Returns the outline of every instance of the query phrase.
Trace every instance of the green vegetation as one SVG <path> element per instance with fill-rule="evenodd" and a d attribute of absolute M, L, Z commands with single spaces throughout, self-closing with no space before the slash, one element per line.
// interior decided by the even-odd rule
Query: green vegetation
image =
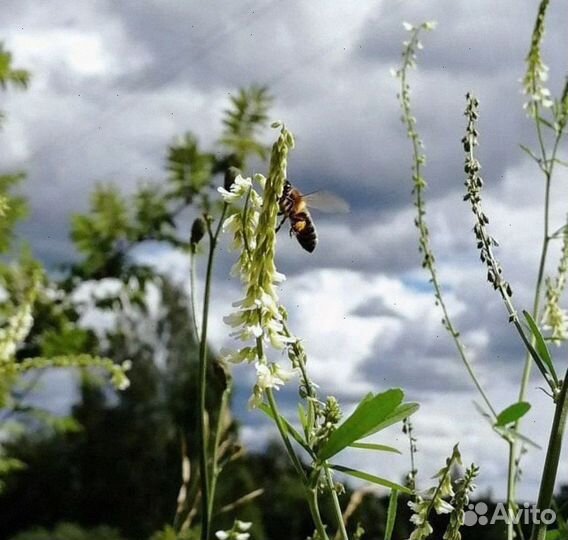
<path fill-rule="evenodd" d="M 430 240 L 426 209 L 425 155 L 412 108 L 409 75 L 417 63 L 421 34 L 434 28 L 432 23 L 405 26 L 411 37 L 404 45 L 399 77 L 402 119 L 411 143 L 412 182 L 419 250 L 447 331 L 482 402 L 480 409 L 504 444 L 509 458 L 507 510 L 519 511 L 516 490 L 524 446 L 536 445 L 521 433 L 521 421 L 531 408 L 525 394 L 533 362 L 555 407 L 538 498 L 538 510 L 556 508 L 558 518 L 551 532 L 546 524 L 472 525 L 465 520 L 480 468 L 463 460 L 457 443 L 427 489 L 418 491 L 415 455 L 419 445 L 409 418 L 420 420 L 419 403 L 406 401 L 403 389 L 395 388 L 362 396 L 351 414 L 344 414 L 337 397 L 326 394 L 312 377 L 308 355 L 275 290 L 283 279 L 276 266 L 276 237 L 289 160 L 293 159 L 294 137 L 284 124 L 274 123 L 275 143 L 265 144 L 272 100 L 266 88 L 253 86 L 238 91 L 225 111 L 216 144 L 204 150 L 196 133 L 186 133 L 165 149 L 165 180 L 141 185 L 129 196 L 112 185 L 100 185 L 93 191 L 89 212 L 73 216 L 70 235 L 80 259 L 51 276 L 24 246 L 14 243 L 14 227 L 26 214 L 26 201 L 15 193 L 23 173 L 0 175 L 0 252 L 6 256 L 0 266 L 0 535 L 11 540 L 188 540 L 381 539 L 459 539 L 565 538 L 568 489 L 553 497 L 568 410 L 568 379 L 549 345 L 566 339 L 566 317 L 560 305 L 568 269 L 568 229 L 564 223 L 555 233 L 549 219 L 550 187 L 568 117 L 568 84 L 556 100 L 545 86 L 547 69 L 541 55 L 548 0 L 540 3 L 523 81 L 529 115 L 535 125 L 538 152 L 524 146 L 545 179 L 544 237 L 532 310 L 518 311 L 512 300 L 512 286 L 505 280 L 482 201 L 481 167 L 478 157 L 480 102 L 468 93 L 465 112 L 465 201 L 473 212 L 475 241 L 490 284 L 503 300 L 508 320 L 527 352 L 517 400 L 499 411 L 480 383 L 446 301 Z M 207 341 L 211 307 L 216 300 L 215 261 L 223 233 L 230 237 L 236 260 L 233 270 L 244 292 L 226 321 L 239 347 L 217 356 Z M 239 440 L 239 426 L 231 412 L 234 388 L 231 364 L 242 363 L 255 374 L 248 402 L 252 412 L 271 421 L 278 438 L 261 454 L 248 453 Z M 402 460 L 401 450 L 381 443 L 382 430 L 397 425 L 409 439 L 409 473 L 405 479 L 380 476 L 341 464 L 344 451 L 383 452 Z M 80 392 L 68 416 L 53 414 L 28 400 L 44 377 L 55 369 L 67 371 Z M 140 261 L 136 250 L 149 241 L 187 257 L 191 290 Z M 25 89 L 30 82 L 27 71 L 12 67 L 12 55 L 0 45 L 0 85 L 3 90 Z M 297 418 L 285 416 L 275 393 L 297 374 Z M 563 241 L 557 275 L 545 278 L 550 241 Z M 197 258 L 204 259 L 203 293 L 196 289 Z M 387 489 L 389 495 L 377 497 L 372 485 Z M 480 499 L 492 513 L 496 503 Z M 267 175 L 249 170 L 252 163 Z M 351 476 L 357 483 L 339 482 Z M 375 434 L 379 442 L 365 440 Z"/>

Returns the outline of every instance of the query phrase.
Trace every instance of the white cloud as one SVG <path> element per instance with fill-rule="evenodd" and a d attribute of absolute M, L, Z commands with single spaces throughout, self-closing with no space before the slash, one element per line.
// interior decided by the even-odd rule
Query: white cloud
<path fill-rule="evenodd" d="M 96 180 L 115 180 L 128 192 L 142 178 L 162 179 L 165 144 L 188 129 L 196 132 L 207 148 L 218 138 L 221 112 L 237 86 L 268 81 L 277 97 L 274 113 L 297 134 L 297 147 L 290 159 L 290 178 L 303 189 L 334 189 L 346 197 L 354 207 L 351 215 L 330 219 L 314 214 L 320 237 L 319 249 L 310 257 L 282 232 L 279 241 L 279 267 L 291 277 L 281 290 L 295 332 L 305 339 L 312 371 L 323 392 L 338 392 L 350 403 L 368 390 L 399 384 L 424 402 L 416 422 L 424 477 L 439 466 L 455 441 L 462 440 L 465 460 L 476 459 L 482 467 L 482 486 L 494 485 L 496 494 L 503 494 L 506 451 L 469 405 L 474 396 L 434 305 L 427 274 L 420 268 L 412 203 L 408 141 L 399 120 L 396 83 L 388 69 L 400 61 L 400 41 L 406 37 L 400 21 L 439 20 L 438 30 L 425 37 L 418 70 L 412 74 L 413 100 L 427 154 L 428 210 L 431 238 L 448 305 L 491 395 L 501 407 L 513 402 L 523 354 L 499 299 L 490 288 L 473 242 L 471 212 L 461 198 L 463 187 L 462 148 L 464 93 L 472 87 L 481 99 L 480 156 L 487 185 L 484 197 L 492 231 L 502 244 L 497 251 L 520 308 L 529 305 L 541 235 L 543 178 L 516 145 L 534 142 L 533 128 L 523 115 L 518 83 L 534 15 L 533 2 L 476 3 L 418 2 L 296 3 L 247 2 L 247 9 L 216 0 L 206 10 L 201 3 L 149 2 L 50 3 L 12 2 L 1 27 L 18 66 L 30 67 L 35 77 L 28 93 L 7 93 L 3 107 L 9 113 L 1 138 L 3 168 L 23 167 L 31 174 L 24 191 L 31 197 L 32 221 L 23 231 L 40 254 L 52 263 L 71 253 L 67 239 L 69 212 L 83 210 Z M 238 282 L 225 280 L 229 256 L 221 255 L 216 276 L 210 336 L 215 349 L 229 343 L 221 317 L 231 311 L 231 302 L 240 297 Z M 562 55 L 566 10 L 553 9 L 545 41 L 546 62 L 552 67 L 551 87 L 558 90 L 567 65 Z M 185 283 L 189 266 L 186 257 L 148 244 L 137 253 Z M 544 441 L 551 408 L 541 394 L 534 392 L 534 419 L 525 424 L 534 437 Z M 566 171 L 560 168 L 553 193 L 553 220 L 559 226 L 566 211 Z M 526 460 L 526 494 L 534 493 L 543 453 L 532 452 Z M 403 459 L 367 457 L 368 463 L 397 477 L 407 469 Z M 248 413 L 241 411 L 245 440 L 265 440 L 267 431 L 257 432 Z M 250 382 L 245 369 L 237 371 L 242 388 Z M 551 270 L 559 247 L 553 246 Z M 400 433 L 388 435 L 401 444 Z"/>

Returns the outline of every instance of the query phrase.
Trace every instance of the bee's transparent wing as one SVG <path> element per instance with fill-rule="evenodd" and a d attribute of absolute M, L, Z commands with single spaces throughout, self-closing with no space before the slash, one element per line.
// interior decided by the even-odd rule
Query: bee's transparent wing
<path fill-rule="evenodd" d="M 316 191 L 302 196 L 308 207 L 329 213 L 348 213 L 350 210 L 350 206 L 344 199 L 333 193 L 326 191 Z"/>

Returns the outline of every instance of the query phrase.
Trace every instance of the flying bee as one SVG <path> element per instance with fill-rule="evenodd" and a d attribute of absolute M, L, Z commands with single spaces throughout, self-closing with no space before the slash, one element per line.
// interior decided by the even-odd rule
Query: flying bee
<path fill-rule="evenodd" d="M 308 208 L 314 208 L 325 212 L 344 213 L 349 211 L 349 206 L 347 202 L 334 194 L 324 191 L 318 191 L 304 195 L 288 181 L 286 181 L 282 195 L 279 201 L 280 211 L 280 215 L 284 216 L 277 228 L 277 232 L 288 218 L 290 221 L 290 236 L 294 235 L 303 249 L 309 252 L 313 252 L 317 244 L 318 237 L 314 223 Z"/>

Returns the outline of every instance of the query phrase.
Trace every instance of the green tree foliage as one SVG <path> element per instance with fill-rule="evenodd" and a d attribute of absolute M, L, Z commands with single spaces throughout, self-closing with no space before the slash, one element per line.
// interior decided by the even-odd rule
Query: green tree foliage
<path fill-rule="evenodd" d="M 167 177 L 165 182 L 143 183 L 130 198 L 122 195 L 115 186 L 98 186 L 92 195 L 90 213 L 73 215 L 71 236 L 78 250 L 85 257 L 74 269 L 74 274 L 82 278 L 97 279 L 105 277 L 118 277 L 126 281 L 131 269 L 139 276 L 141 267 L 132 263 L 128 256 L 137 245 L 148 240 L 163 242 L 181 250 L 189 250 L 190 246 L 186 224 L 188 213 L 209 213 L 217 211 L 210 202 L 210 194 L 219 184 L 218 173 L 224 173 L 228 166 L 237 164 L 243 169 L 252 155 L 265 156 L 268 148 L 259 138 L 268 121 L 267 111 L 272 99 L 265 88 L 241 89 L 237 96 L 232 98 L 232 106 L 225 113 L 224 123 L 225 127 L 220 140 L 220 147 L 210 151 L 201 149 L 197 135 L 188 132 L 167 148 L 166 163 Z"/>
<path fill-rule="evenodd" d="M 72 238 L 83 258 L 51 294 L 52 301 L 41 302 L 38 320 L 25 345 L 26 354 L 59 354 L 65 350 L 109 355 L 117 362 L 132 359 L 131 386 L 124 394 L 111 393 L 99 386 L 90 374 L 82 377 L 80 402 L 73 409 L 72 418 L 82 429 L 66 433 L 43 429 L 26 432 L 6 444 L 9 455 L 27 464 L 26 469 L 10 477 L 0 520 L 10 532 L 29 526 L 31 515 L 36 525 L 53 525 L 60 519 L 94 526 L 103 520 L 135 538 L 148 535 L 172 520 L 181 477 L 180 449 L 184 447 L 192 464 L 196 454 L 197 407 L 196 347 L 188 314 L 188 298 L 180 289 L 130 256 L 134 248 L 146 240 L 159 241 L 184 250 L 190 247 L 184 227 L 184 212 L 215 212 L 208 195 L 216 186 L 215 176 L 237 160 L 242 167 L 251 153 L 262 155 L 266 147 L 256 138 L 267 121 L 266 111 L 270 99 L 265 89 L 242 90 L 227 114 L 222 151 L 206 152 L 200 148 L 197 137 L 189 132 L 167 149 L 167 182 L 141 185 L 130 198 L 111 186 L 99 186 L 92 195 L 90 213 L 73 217 Z M 230 504 L 255 488 L 245 468 L 232 476 L 239 485 L 223 482 L 219 489 L 219 506 Z M 216 426 L 219 397 L 227 383 L 224 368 L 213 360 L 209 380 L 209 423 Z M 72 301 L 73 295 L 86 281 L 93 289 L 110 278 L 122 283 L 113 294 L 98 295 L 89 307 Z M 90 309 L 115 316 L 115 324 L 100 335 L 78 325 L 81 314 Z M 155 338 L 148 340 L 147 324 L 151 318 L 147 293 L 149 287 L 159 292 L 162 316 L 154 323 Z M 235 448 L 227 453 L 229 459 L 238 449 L 234 424 L 230 417 L 225 420 L 227 444 Z M 190 508 L 197 494 L 198 478 L 194 462 L 188 486 Z M 229 525 L 235 516 L 226 511 L 218 519 Z M 248 138 L 246 144 L 241 144 L 239 136 Z"/>
<path fill-rule="evenodd" d="M 20 173 L 12 174 L 0 174 L 0 201 L 2 201 L 1 207 L 0 232 L 0 253 L 4 253 L 10 248 L 11 244 L 13 228 L 17 221 L 23 218 L 26 213 L 26 208 L 25 201 L 21 197 L 14 195 L 13 190 L 23 179 L 24 175 Z M 12 60 L 12 54 L 4 48 L 4 46 L 0 41 L 0 88 L 5 91 L 10 87 L 17 89 L 26 89 L 29 83 L 30 75 L 28 71 L 13 67 Z M 5 114 L 0 109 L 0 128 Z"/>
<path fill-rule="evenodd" d="M 239 168 L 244 168 L 248 155 L 256 155 L 262 159 L 267 157 L 268 147 L 258 142 L 258 136 L 260 129 L 268 122 L 268 113 L 272 100 L 266 87 L 253 86 L 247 89 L 240 89 L 236 96 L 231 96 L 231 108 L 225 111 L 225 116 L 223 120 L 224 128 L 220 143 L 231 151 L 234 160 L 233 165 Z"/>
<path fill-rule="evenodd" d="M 24 69 L 14 68 L 12 64 L 12 53 L 6 50 L 0 41 L 0 89 L 5 90 L 8 86 L 12 86 L 16 88 L 25 89 L 28 87 L 30 79 L 30 73 Z"/>

